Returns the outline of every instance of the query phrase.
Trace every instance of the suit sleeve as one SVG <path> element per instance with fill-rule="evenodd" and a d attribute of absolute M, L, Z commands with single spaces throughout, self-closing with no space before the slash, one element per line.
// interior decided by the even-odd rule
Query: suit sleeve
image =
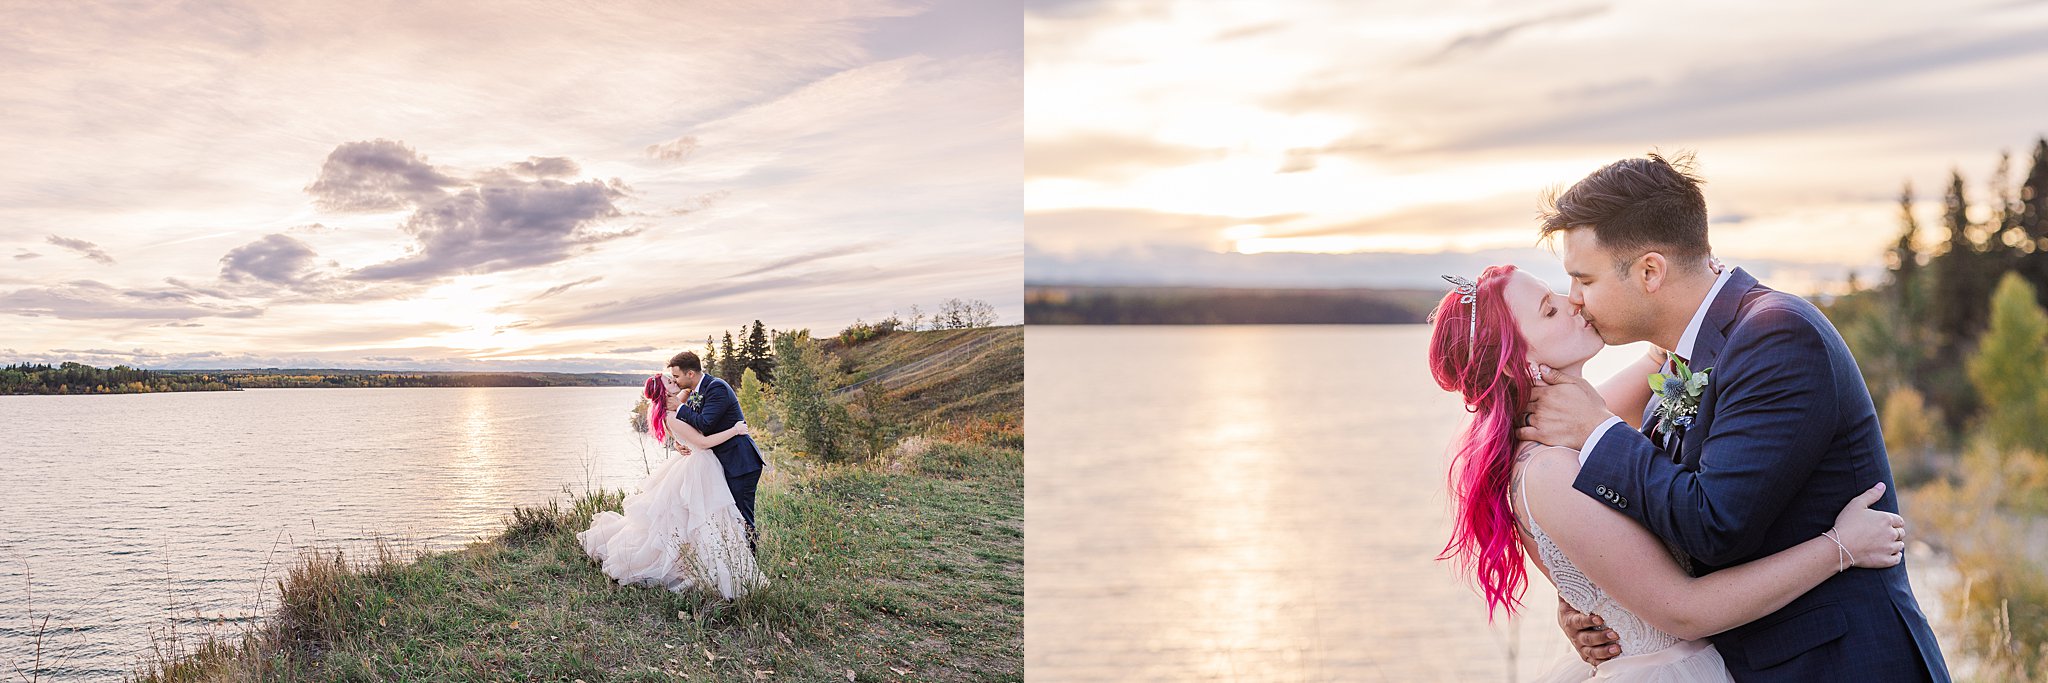
<path fill-rule="evenodd" d="M 700 408 L 692 409 L 685 401 L 679 405 L 676 414 L 677 419 L 689 423 L 701 433 L 708 435 L 713 433 L 712 426 L 719 424 L 727 411 L 737 411 L 737 402 L 731 391 L 722 383 L 712 383 L 703 393 L 703 400 Z"/>
<path fill-rule="evenodd" d="M 1710 391 L 1718 392 L 1710 434 L 1699 444 L 1698 470 L 1690 471 L 1661 453 L 1645 435 L 1631 430 L 1611 430 L 1588 456 L 1573 487 L 1637 520 L 1690 555 L 1709 564 L 1730 565 L 1758 550 L 1767 531 L 1826 453 L 1838 412 L 1828 348 L 1819 328 L 1793 310 L 1771 309 L 1759 313 L 1736 329 L 1710 378 Z"/>

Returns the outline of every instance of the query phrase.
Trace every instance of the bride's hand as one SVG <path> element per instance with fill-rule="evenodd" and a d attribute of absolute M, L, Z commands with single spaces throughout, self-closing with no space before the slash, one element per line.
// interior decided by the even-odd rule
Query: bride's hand
<path fill-rule="evenodd" d="M 1902 561 L 1904 545 L 1905 522 L 1902 516 L 1869 508 L 1883 496 L 1885 484 L 1880 482 L 1870 489 L 1853 499 L 1838 516 L 1835 528 L 1836 539 L 1853 557 L 1855 567 L 1879 569 L 1895 566 Z"/>
<path fill-rule="evenodd" d="M 748 435 L 751 433 L 746 421 L 738 421 L 734 427 L 734 436 Z"/>

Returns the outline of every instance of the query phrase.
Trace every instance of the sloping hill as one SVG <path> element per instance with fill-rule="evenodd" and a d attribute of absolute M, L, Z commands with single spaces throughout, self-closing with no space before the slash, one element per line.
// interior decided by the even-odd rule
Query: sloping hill
<path fill-rule="evenodd" d="M 975 416 L 1021 416 L 1023 401 L 1024 338 L 1022 325 L 1004 327 L 893 333 L 847 347 L 834 338 L 820 343 L 824 350 L 838 360 L 847 384 L 835 393 L 843 397 L 870 385 L 882 387 L 910 414 L 938 421 Z"/>

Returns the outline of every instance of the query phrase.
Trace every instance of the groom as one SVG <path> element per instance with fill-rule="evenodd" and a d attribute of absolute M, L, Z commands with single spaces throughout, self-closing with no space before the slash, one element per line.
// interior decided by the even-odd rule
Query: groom
<path fill-rule="evenodd" d="M 665 370 L 684 390 L 677 403 L 675 418 L 689 424 L 703 434 L 713 434 L 727 430 L 745 419 L 733 390 L 724 380 L 705 375 L 699 357 L 692 352 L 686 351 L 673 356 Z M 747 525 L 750 551 L 756 547 L 754 506 L 756 489 L 764 463 L 759 451 L 749 436 L 740 434 L 712 448 L 722 467 L 735 502 Z"/>
<path fill-rule="evenodd" d="M 1639 432 L 1609 412 L 1587 381 L 1546 371 L 1516 437 L 1581 450 L 1576 489 L 1637 521 L 1691 557 L 1695 576 L 1754 560 L 1818 536 L 1830 527 L 1843 504 L 1880 480 L 1888 486 L 1874 509 L 1897 513 L 1897 499 L 1875 409 L 1851 353 L 1830 321 L 1803 298 L 1771 290 L 1737 267 L 1713 271 L 1704 198 L 1684 156 L 1675 165 L 1652 153 L 1647 159 L 1624 159 L 1596 171 L 1553 200 L 1541 233 L 1562 243 L 1562 262 L 1572 280 L 1570 299 L 1610 346 L 1648 340 L 1709 377 L 1694 414 L 1666 416 L 1653 396 Z M 1886 569 L 1852 569 L 1839 573 L 1771 615 L 1711 637 L 1736 681 L 1949 681 L 1945 661 L 1912 592 L 1904 562 Z M 1564 608 L 1561 623 L 1582 649 L 1589 634 L 1605 643 L 1606 633 L 1574 630 L 1583 617 Z"/>

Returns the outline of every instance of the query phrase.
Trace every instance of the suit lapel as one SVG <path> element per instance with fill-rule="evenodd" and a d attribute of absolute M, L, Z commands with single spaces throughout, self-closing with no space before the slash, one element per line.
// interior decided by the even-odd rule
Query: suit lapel
<path fill-rule="evenodd" d="M 1710 306 L 1694 341 L 1693 355 L 1687 366 L 1694 372 L 1713 369 L 1727 340 L 1727 330 L 1736 319 L 1742 303 L 1753 289 L 1759 287 L 1759 282 L 1742 268 L 1737 268 L 1730 279 L 1719 292 Z M 1711 380 L 1701 397 L 1700 408 L 1691 427 L 1683 428 L 1674 449 L 1674 461 L 1696 469 L 1698 446 L 1704 438 L 1713 415 L 1711 401 L 1717 392 Z M 1710 379 L 1716 374 L 1709 372 Z"/>

